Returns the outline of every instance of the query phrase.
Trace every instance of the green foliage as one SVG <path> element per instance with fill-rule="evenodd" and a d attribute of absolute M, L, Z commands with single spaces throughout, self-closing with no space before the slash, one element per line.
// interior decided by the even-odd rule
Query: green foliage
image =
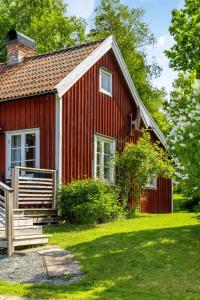
<path fill-rule="evenodd" d="M 200 47 L 199 49 L 200 41 L 200 5 L 199 0 L 185 0 L 185 4 L 184 8 L 180 10 L 174 9 L 172 12 L 172 22 L 169 30 L 175 41 L 175 43 L 169 51 L 166 51 L 167 56 L 170 58 L 170 65 L 176 70 L 196 70 L 198 79 L 200 76 Z"/>
<path fill-rule="evenodd" d="M 161 69 L 153 60 L 150 65 L 147 60 L 146 46 L 154 45 L 155 39 L 148 26 L 143 20 L 144 10 L 137 8 L 131 9 L 126 5 L 122 4 L 122 0 L 102 0 L 96 10 L 95 23 L 90 33 L 90 37 L 95 39 L 98 38 L 104 38 L 110 35 L 115 37 L 123 56 L 131 76 L 139 94 L 143 102 L 155 119 L 161 128 L 165 130 L 165 125 L 163 126 L 164 121 L 160 114 L 157 114 L 161 108 L 165 100 L 166 94 L 163 89 L 159 90 L 151 85 L 150 78 L 160 76 Z"/>
<path fill-rule="evenodd" d="M 112 220 L 118 217 L 122 210 L 118 204 L 117 195 L 112 186 L 103 182 L 90 179 L 86 179 L 88 180 L 74 181 L 67 185 L 63 185 L 59 191 L 59 197 L 58 206 L 61 211 L 62 217 L 68 222 L 78 224 L 87 224 L 104 223 Z"/>
<path fill-rule="evenodd" d="M 144 192 L 149 181 L 149 179 L 161 176 L 165 178 L 169 178 L 171 176 L 173 169 L 169 160 L 165 152 L 158 143 L 152 143 L 151 138 L 149 133 L 144 131 L 143 136 L 139 138 L 137 144 L 126 144 L 125 148 L 123 152 L 116 155 L 115 163 L 118 168 L 118 182 L 120 195 L 123 202 L 127 207 L 128 200 L 131 194 L 136 198 L 136 205 L 140 204 L 141 197 L 143 192 Z"/>
<path fill-rule="evenodd" d="M 168 136 L 168 140 L 169 150 L 177 165 L 176 174 L 177 181 L 181 183 L 180 187 L 183 193 L 194 198 L 200 199 L 200 180 L 199 182 L 200 174 L 199 162 L 200 152 L 200 130 L 199 132 L 200 124 L 200 85 L 196 77 L 196 72 L 187 73 L 180 73 L 174 84 L 174 90 L 171 96 L 170 102 L 167 108 L 168 110 L 168 114 L 169 122 L 171 122 L 171 130 Z"/>
<path fill-rule="evenodd" d="M 84 21 L 75 17 L 67 17 L 67 5 L 61 0 L 20 0 L 16 1 L 12 0 L 0 0 L 0 62 L 4 62 L 6 59 L 5 37 L 8 31 L 13 28 L 25 34 L 35 40 L 38 52 L 39 53 L 43 53 L 59 49 L 68 46 L 79 44 L 85 39 L 84 33 L 85 29 L 85 25 Z"/>
<path fill-rule="evenodd" d="M 196 198 L 192 199 L 191 197 L 187 197 L 182 194 L 174 194 L 173 199 L 173 211 L 176 212 L 184 211 L 191 212 L 199 212 L 200 210 L 200 199 Z"/>

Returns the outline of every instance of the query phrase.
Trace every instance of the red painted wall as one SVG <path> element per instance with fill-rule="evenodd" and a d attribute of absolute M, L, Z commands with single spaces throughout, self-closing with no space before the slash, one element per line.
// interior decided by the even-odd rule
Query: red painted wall
<path fill-rule="evenodd" d="M 0 102 L 0 127 L 5 131 L 20 130 L 32 128 L 40 128 L 40 167 L 42 168 L 55 169 L 55 94 L 50 94 L 48 95 L 44 95 L 26 98 L 19 100 L 3 102 Z M 5 177 L 5 163 L 6 157 L 5 148 L 5 134 L 0 134 L 0 173 Z"/>
<path fill-rule="evenodd" d="M 63 97 L 63 181 L 67 183 L 74 179 L 83 179 L 92 176 L 94 139 L 94 134 L 102 134 L 110 137 L 114 137 L 117 141 L 118 147 L 123 146 L 124 142 L 130 133 L 130 119 L 129 115 L 132 113 L 136 116 L 136 107 L 127 87 L 116 61 L 111 51 L 110 51 L 91 68 Z M 147 192 L 147 201 L 144 205 L 144 211 L 153 212 L 171 212 L 171 181 L 163 179 L 159 179 L 158 184 L 158 189 L 155 191 L 152 190 Z M 102 65 L 113 73 L 113 95 L 111 97 L 99 92 L 99 69 Z M 138 137 L 137 133 L 132 140 L 136 142 Z"/>

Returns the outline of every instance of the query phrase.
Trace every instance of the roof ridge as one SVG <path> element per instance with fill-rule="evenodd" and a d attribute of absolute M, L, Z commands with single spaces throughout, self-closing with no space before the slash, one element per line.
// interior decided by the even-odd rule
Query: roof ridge
<path fill-rule="evenodd" d="M 33 56 L 27 57 L 24 58 L 24 62 L 26 60 L 29 60 L 42 57 L 50 56 L 56 54 L 58 54 L 64 52 L 71 51 L 76 49 L 80 49 L 87 46 L 94 45 L 98 43 L 102 42 L 106 39 L 105 38 L 101 38 L 103 39 L 95 40 L 87 43 L 79 44 L 81 45 L 72 46 L 65 48 L 63 48 L 49 52 L 41 54 L 37 54 Z"/>

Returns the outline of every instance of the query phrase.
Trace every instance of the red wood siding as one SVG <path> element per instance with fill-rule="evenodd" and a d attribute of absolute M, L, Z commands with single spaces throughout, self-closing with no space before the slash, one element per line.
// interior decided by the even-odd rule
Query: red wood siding
<path fill-rule="evenodd" d="M 130 128 L 130 113 L 136 114 L 136 107 L 132 99 L 116 61 L 111 51 L 110 51 L 91 68 L 63 97 L 63 155 L 62 159 L 63 173 L 63 181 L 67 183 L 74 179 L 83 179 L 88 177 L 92 177 L 94 138 L 94 134 L 102 134 L 116 139 L 119 147 L 123 146 L 124 142 L 129 140 Z M 144 210 L 150 212 L 171 212 L 171 182 L 163 179 L 159 179 L 158 188 L 156 191 L 147 191 L 147 202 Z M 99 92 L 99 68 L 102 66 L 112 71 L 113 79 L 113 95 L 111 97 Z M 131 140 L 137 141 L 138 135 L 134 135 Z"/>
<path fill-rule="evenodd" d="M 5 131 L 10 131 L 27 129 L 32 128 L 40 128 L 40 167 L 42 168 L 55 169 L 55 97 L 54 93 L 49 95 L 44 95 L 26 98 L 20 100 L 10 101 L 0 103 L 0 127 Z M 0 173 L 5 177 L 5 165 L 6 157 L 5 148 L 6 150 L 5 141 L 5 134 L 0 134 Z"/>

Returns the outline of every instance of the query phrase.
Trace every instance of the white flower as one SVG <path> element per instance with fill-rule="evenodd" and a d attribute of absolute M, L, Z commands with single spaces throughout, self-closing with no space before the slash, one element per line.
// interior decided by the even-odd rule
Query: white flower
<path fill-rule="evenodd" d="M 185 144 L 181 143 L 180 142 L 180 146 L 183 148 L 187 147 L 186 146 Z"/>
<path fill-rule="evenodd" d="M 191 133 L 189 133 L 190 140 L 191 139 L 195 138 L 193 137 L 195 136 Z"/>

